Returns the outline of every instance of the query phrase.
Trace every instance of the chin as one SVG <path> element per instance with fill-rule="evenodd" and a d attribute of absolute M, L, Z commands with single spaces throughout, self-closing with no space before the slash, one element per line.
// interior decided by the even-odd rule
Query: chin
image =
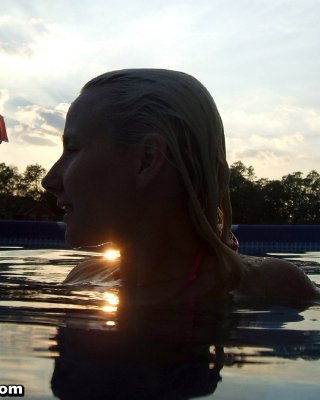
<path fill-rule="evenodd" d="M 66 243 L 72 248 L 76 248 L 94 246 L 94 244 L 86 238 L 84 234 L 79 232 L 75 232 L 67 226 L 65 236 Z"/>

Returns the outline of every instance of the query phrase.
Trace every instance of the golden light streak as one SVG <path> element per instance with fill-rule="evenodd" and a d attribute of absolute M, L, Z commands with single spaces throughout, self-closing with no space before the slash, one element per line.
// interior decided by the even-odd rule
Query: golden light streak
<path fill-rule="evenodd" d="M 111 292 L 105 292 L 103 295 L 106 301 L 106 305 L 102 307 L 102 311 L 109 313 L 114 313 L 117 311 L 117 307 L 119 303 L 119 297 L 115 294 Z"/>
<path fill-rule="evenodd" d="M 102 310 L 109 313 L 113 313 L 117 311 L 117 307 L 115 306 L 108 305 L 103 307 L 102 306 Z"/>

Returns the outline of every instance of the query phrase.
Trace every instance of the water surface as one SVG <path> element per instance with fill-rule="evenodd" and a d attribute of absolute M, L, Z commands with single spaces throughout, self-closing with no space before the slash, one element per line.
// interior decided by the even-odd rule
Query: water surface
<path fill-rule="evenodd" d="M 246 400 L 255 399 L 318 399 L 320 387 L 320 306 L 316 304 L 299 306 L 255 304 L 217 304 L 213 301 L 205 306 L 192 304 L 182 307 L 140 307 L 117 304 L 117 287 L 71 287 L 60 285 L 67 274 L 81 260 L 95 254 L 70 250 L 35 250 L 0 248 L 0 384 L 24 384 L 25 397 L 31 399 L 80 399 L 84 398 L 141 399 L 186 399 L 190 398 Z M 282 254 L 281 256 L 294 261 L 309 274 L 313 281 L 320 283 L 320 253 Z"/>

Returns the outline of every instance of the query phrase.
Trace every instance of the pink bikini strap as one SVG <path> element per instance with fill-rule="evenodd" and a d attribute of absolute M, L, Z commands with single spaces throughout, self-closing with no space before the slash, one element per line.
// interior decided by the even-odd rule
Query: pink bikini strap
<path fill-rule="evenodd" d="M 202 243 L 199 248 L 195 258 L 192 264 L 191 270 L 187 276 L 186 281 L 187 284 L 192 282 L 193 281 L 197 278 L 199 269 L 204 257 L 206 254 L 206 247 L 204 243 Z M 232 233 L 232 242 L 226 245 L 237 252 L 239 248 L 239 244 L 237 239 Z"/>
<path fill-rule="evenodd" d="M 191 270 L 190 271 L 186 279 L 186 283 L 190 283 L 196 279 L 197 277 L 200 266 L 206 253 L 205 249 L 205 245 L 206 244 L 202 243 L 199 248 L 195 258 L 192 264 Z"/>

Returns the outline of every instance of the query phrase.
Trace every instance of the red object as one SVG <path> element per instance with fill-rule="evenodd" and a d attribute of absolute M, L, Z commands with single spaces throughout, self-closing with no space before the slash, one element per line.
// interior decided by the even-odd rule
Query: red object
<path fill-rule="evenodd" d="M 228 242 L 228 247 L 229 247 L 233 250 L 237 252 L 238 252 L 240 245 L 239 247 L 239 243 L 235 235 L 232 232 L 232 240 L 229 244 Z"/>
<path fill-rule="evenodd" d="M 204 258 L 206 253 L 206 249 L 204 244 L 202 243 L 198 250 L 198 251 L 194 260 L 193 261 L 191 269 L 186 279 L 186 283 L 190 283 L 196 279 L 200 265 Z M 232 232 L 232 235 L 231 242 L 226 245 L 237 253 L 239 249 L 239 243 L 235 235 Z"/>
<path fill-rule="evenodd" d="M 4 119 L 0 114 L 0 144 L 3 140 L 4 141 L 8 142 L 8 138 L 5 125 Z"/>
<path fill-rule="evenodd" d="M 202 243 L 192 264 L 191 270 L 188 275 L 185 282 L 190 283 L 196 279 L 200 265 L 204 257 L 206 252 L 205 249 L 205 245 Z"/>

